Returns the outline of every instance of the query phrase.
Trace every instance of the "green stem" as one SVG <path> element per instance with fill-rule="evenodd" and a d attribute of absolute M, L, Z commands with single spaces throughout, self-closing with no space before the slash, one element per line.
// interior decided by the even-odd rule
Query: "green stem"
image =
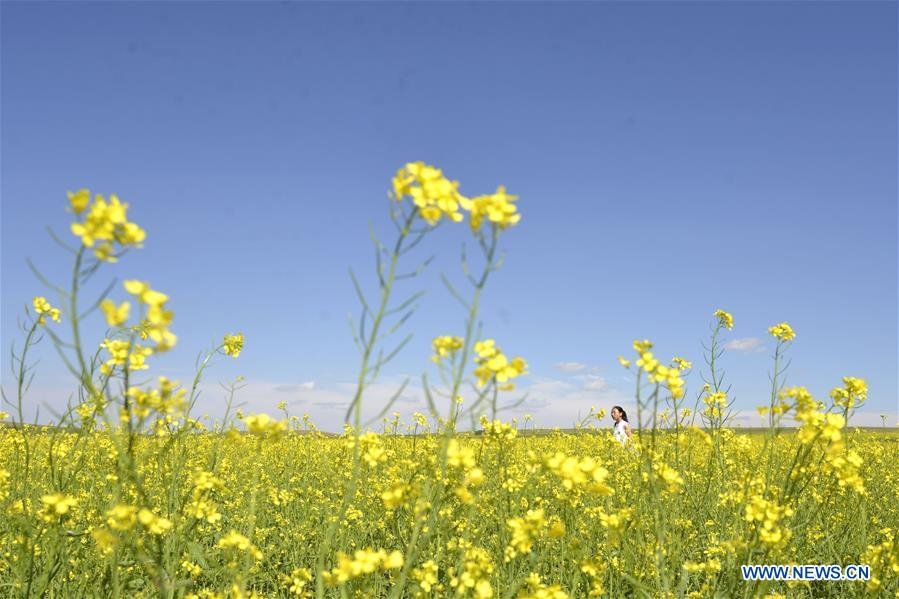
<path fill-rule="evenodd" d="M 438 501 L 442 487 L 447 478 L 447 449 L 455 431 L 459 408 L 456 401 L 465 373 L 469 355 L 473 347 L 472 335 L 474 330 L 481 293 L 494 266 L 493 262 L 498 242 L 499 231 L 497 225 L 491 225 L 491 243 L 486 250 L 486 262 L 481 276 L 476 282 L 466 321 L 466 329 L 459 365 L 454 371 L 453 384 L 449 399 L 450 404 L 448 417 L 441 441 L 437 462 L 442 467 L 442 475 L 438 484 L 427 482 L 423 494 L 432 503 L 427 520 L 427 532 L 423 533 L 422 544 L 426 545 L 436 529 L 436 520 L 439 509 Z M 405 555 L 404 564 L 388 599 L 399 599 L 418 554 L 419 538 L 422 534 L 424 524 L 422 520 L 417 522 Z"/>
<path fill-rule="evenodd" d="M 342 520 L 357 489 L 361 467 L 361 444 L 359 440 L 361 433 L 361 406 L 372 352 L 378 340 L 378 333 L 384 317 L 396 275 L 396 268 L 401 253 L 403 241 L 407 238 L 413 221 L 418 214 L 418 208 L 411 210 L 405 221 L 398 237 L 391 257 L 388 275 L 381 288 L 380 304 L 372 323 L 372 327 L 364 348 L 353 401 L 353 433 L 356 437 L 353 458 L 352 477 L 348 483 L 339 509 L 333 521 L 328 526 L 325 537 L 320 545 L 316 559 L 316 598 L 321 599 L 324 595 L 324 583 L 321 574 L 324 570 L 326 556 L 329 552 L 340 521 Z M 362 308 L 368 310 L 367 305 Z"/>

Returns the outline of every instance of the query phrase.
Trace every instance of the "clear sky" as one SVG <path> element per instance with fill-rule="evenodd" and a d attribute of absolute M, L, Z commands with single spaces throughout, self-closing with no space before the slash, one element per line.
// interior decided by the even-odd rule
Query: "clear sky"
<path fill-rule="evenodd" d="M 359 311 L 346 269 L 352 265 L 371 289 L 373 264 L 367 224 L 387 236 L 386 195 L 393 172 L 406 161 L 422 160 L 439 166 L 469 194 L 488 193 L 501 183 L 520 196 L 521 223 L 503 236 L 507 262 L 487 286 L 482 313 L 485 335 L 529 361 L 526 410 L 542 425 L 568 425 L 591 406 L 631 405 L 632 381 L 614 360 L 637 338 L 654 339 L 660 357 L 679 355 L 694 361 L 688 396 L 698 391 L 702 346 L 715 308 L 725 308 L 736 318 L 724 364 L 747 425 L 759 422 L 752 408 L 767 401 L 773 344 L 766 327 L 786 319 L 797 331 L 788 383 L 805 385 L 820 399 L 846 375 L 865 377 L 872 391 L 858 422 L 880 423 L 879 413 L 897 421 L 897 4 L 892 2 L 690 3 L 2 3 L 2 385 L 10 391 L 9 353 L 23 304 L 44 291 L 24 263 L 28 256 L 55 281 L 67 280 L 69 259 L 48 239 L 44 226 L 69 236 L 65 192 L 83 187 L 118 195 L 132 206 L 128 216 L 149 231 L 145 247 L 100 272 L 94 294 L 110 279 L 142 278 L 171 296 L 178 347 L 153 362 L 152 373 L 188 380 L 197 353 L 225 333 L 243 331 L 247 348 L 237 361 L 218 359 L 209 373 L 201 408 L 215 415 L 222 410 L 221 380 L 243 373 L 249 384 L 241 396 L 249 410 L 271 411 L 282 398 L 326 428 L 337 429 L 359 364 L 345 316 Z M 416 257 L 438 256 L 425 275 L 400 289 L 428 291 L 409 327 L 417 334 L 368 398 L 371 411 L 406 374 L 418 376 L 429 367 L 431 337 L 463 332 L 464 314 L 439 286 L 440 271 L 459 281 L 459 245 L 470 238 L 465 227 L 443 226 Z M 74 383 L 45 339 L 30 406 L 63 404 Z M 406 414 L 425 408 L 413 387 L 396 406 Z M 96 316 L 91 339 L 103 335 Z"/>

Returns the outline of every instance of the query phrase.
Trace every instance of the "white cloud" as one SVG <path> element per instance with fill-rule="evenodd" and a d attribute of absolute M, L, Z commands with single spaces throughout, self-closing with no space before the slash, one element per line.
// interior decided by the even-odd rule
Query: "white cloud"
<path fill-rule="evenodd" d="M 553 367 L 560 371 L 569 372 L 578 372 L 583 370 L 587 368 L 585 364 L 577 362 L 561 362 L 553 365 Z"/>
<path fill-rule="evenodd" d="M 746 353 L 760 353 L 766 351 L 762 339 L 754 337 L 748 337 L 746 338 L 740 338 L 731 340 L 725 343 L 723 347 L 726 349 Z"/>
<path fill-rule="evenodd" d="M 604 390 L 608 387 L 608 383 L 604 378 L 597 376 L 588 376 L 583 386 L 584 390 L 596 391 L 600 391 Z"/>
<path fill-rule="evenodd" d="M 288 393 L 296 393 L 302 390 L 310 390 L 315 388 L 315 381 L 308 381 L 298 384 L 282 384 L 274 386 L 273 390 L 277 392 Z"/>

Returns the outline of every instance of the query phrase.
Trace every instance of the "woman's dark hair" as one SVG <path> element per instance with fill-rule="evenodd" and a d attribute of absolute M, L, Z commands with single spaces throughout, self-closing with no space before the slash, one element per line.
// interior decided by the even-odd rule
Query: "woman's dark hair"
<path fill-rule="evenodd" d="M 627 415 L 624 409 L 620 406 L 613 406 L 612 411 L 618 410 L 621 414 L 621 418 L 626 422 L 629 422 L 628 419 Z"/>

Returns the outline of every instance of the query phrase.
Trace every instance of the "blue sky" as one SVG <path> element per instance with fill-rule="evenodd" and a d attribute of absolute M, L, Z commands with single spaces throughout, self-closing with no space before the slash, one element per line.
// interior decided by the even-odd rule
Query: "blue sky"
<path fill-rule="evenodd" d="M 243 373 L 250 383 L 241 396 L 250 410 L 271 411 L 282 398 L 327 428 L 337 429 L 358 364 L 345 316 L 358 311 L 347 270 L 351 265 L 370 286 L 373 263 L 367 227 L 389 234 L 386 193 L 394 170 L 411 159 L 436 164 L 473 196 L 503 184 L 520 197 L 521 223 L 502 237 L 508 260 L 488 286 L 482 312 L 485 335 L 530 363 L 528 412 L 545 425 L 569 425 L 581 410 L 630 402 L 632 382 L 614 360 L 637 338 L 652 338 L 660 356 L 682 355 L 699 365 L 713 310 L 727 308 L 737 319 L 724 365 L 742 411 L 765 402 L 773 346 L 766 327 L 786 319 L 797 331 L 789 382 L 804 385 L 821 398 L 846 375 L 865 377 L 872 392 L 859 422 L 897 413 L 897 8 L 895 3 L 358 3 L 2 3 L 2 347 L 19 339 L 15 318 L 41 288 L 24 263 L 29 256 L 54 280 L 66 280 L 69 265 L 44 232 L 45 224 L 67 236 L 66 191 L 83 187 L 118 195 L 131 205 L 129 216 L 149 231 L 145 247 L 101 272 L 93 293 L 112 278 L 142 278 L 171 295 L 179 346 L 154 361 L 152 372 L 187 380 L 196 354 L 224 333 L 244 331 L 247 348 L 237 361 L 217 360 L 207 379 L 202 408 L 213 415 L 222 411 L 219 381 Z M 432 336 L 462 333 L 465 315 L 439 286 L 440 271 L 459 281 L 459 246 L 470 238 L 465 227 L 440 227 L 416 257 L 438 256 L 426 274 L 402 289 L 428 291 L 410 325 L 416 336 L 368 397 L 372 411 L 402 377 L 426 371 Z M 74 384 L 46 343 L 30 401 L 59 406 Z M 414 387 L 397 406 L 405 413 L 423 409 Z M 9 355 L 3 350 L 3 386 L 10 388 Z M 688 380 L 691 398 L 700 385 L 698 370 Z"/>

